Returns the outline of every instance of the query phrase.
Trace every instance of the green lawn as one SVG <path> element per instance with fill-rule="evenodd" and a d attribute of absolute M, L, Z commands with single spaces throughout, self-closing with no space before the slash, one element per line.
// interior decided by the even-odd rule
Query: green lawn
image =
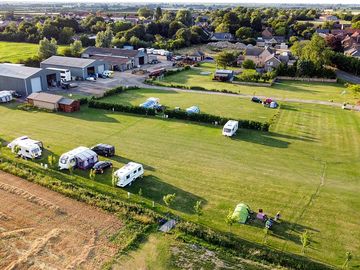
<path fill-rule="evenodd" d="M 102 99 L 101 102 L 117 103 L 125 105 L 132 105 L 137 106 L 146 101 L 147 98 L 152 97 L 156 97 L 160 99 L 160 103 L 171 108 L 180 107 L 181 109 L 185 109 L 193 105 L 199 106 L 201 112 L 230 118 L 241 119 L 245 119 L 264 122 L 269 120 L 278 110 L 271 109 L 263 107 L 261 104 L 251 102 L 250 100 L 228 96 L 214 95 L 206 95 L 199 93 L 191 93 L 150 89 L 140 89 L 136 90 L 130 90 L 116 96 L 112 96 Z"/>
<path fill-rule="evenodd" d="M 36 56 L 38 53 L 38 44 L 26 43 L 12 42 L 8 42 L 0 41 L 0 63 L 3 62 L 19 63 L 21 61 L 19 60 L 24 60 L 30 57 Z M 59 46 L 59 51 L 62 51 L 60 50 L 66 46 Z"/>
<path fill-rule="evenodd" d="M 190 86 L 200 86 L 209 89 L 214 89 L 221 90 L 225 89 L 244 94 L 268 96 L 275 98 L 293 98 L 315 100 L 322 100 L 327 101 L 332 100 L 336 102 L 343 102 L 347 101 L 353 103 L 354 101 L 354 97 L 342 84 L 332 83 L 323 83 L 287 81 L 276 83 L 271 87 L 256 86 L 238 85 L 228 83 L 213 81 L 212 79 L 213 73 L 216 69 L 214 64 L 210 63 L 203 63 L 200 68 L 195 68 L 165 77 L 161 82 L 164 85 L 168 86 L 172 84 L 178 84 Z M 200 74 L 205 71 L 212 72 L 210 75 L 202 75 Z"/>
<path fill-rule="evenodd" d="M 198 200 L 203 200 L 204 215 L 199 218 L 199 222 L 224 231 L 229 231 L 224 221 L 229 209 L 233 209 L 240 202 L 248 203 L 253 210 L 263 208 L 266 213 L 272 216 L 281 211 L 283 222 L 274 227 L 274 233 L 269 237 L 268 245 L 288 252 L 301 253 L 299 234 L 307 229 L 312 235 L 312 244 L 307 250 L 307 256 L 336 265 L 341 265 L 344 260 L 346 251 L 351 251 L 354 257 L 352 265 L 359 265 L 360 234 L 358 212 L 360 205 L 360 117 L 359 113 L 324 106 L 292 104 L 283 104 L 278 120 L 268 133 L 241 129 L 234 139 L 222 137 L 220 128 L 181 121 L 142 117 L 116 113 L 82 107 L 81 112 L 70 114 L 19 111 L 12 106 L 0 106 L 0 126 L 5 127 L 0 130 L 0 137 L 8 141 L 24 134 L 43 141 L 47 150 L 57 155 L 80 145 L 90 146 L 99 142 L 115 144 L 118 156 L 112 159 L 116 168 L 131 160 L 144 164 L 147 176 L 126 189 L 116 189 L 119 194 L 137 193 L 141 187 L 144 197 L 161 204 L 163 194 L 176 193 L 177 197 L 172 208 L 180 216 L 197 221 L 192 205 Z M 263 242 L 263 226 L 254 222 L 250 225 L 233 225 L 232 232 L 250 241 Z M 107 189 L 112 192 L 110 172 L 101 177 L 97 177 L 93 185 L 107 185 Z"/>

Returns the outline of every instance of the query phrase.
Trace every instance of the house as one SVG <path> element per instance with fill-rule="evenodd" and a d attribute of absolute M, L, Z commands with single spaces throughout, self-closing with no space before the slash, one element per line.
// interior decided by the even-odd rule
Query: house
<path fill-rule="evenodd" d="M 356 47 L 353 47 L 346 50 L 344 52 L 345 55 L 358 58 L 360 59 L 360 46 Z"/>
<path fill-rule="evenodd" d="M 71 57 L 55 56 L 51 56 L 51 57 L 41 62 L 40 65 L 41 68 L 57 68 L 66 69 L 70 70 L 72 79 L 79 79 L 83 80 L 90 76 L 95 74 L 102 73 L 107 70 L 109 65 L 105 62 L 95 59 L 87 59 Z"/>
<path fill-rule="evenodd" d="M 33 93 L 27 97 L 27 102 L 32 105 L 36 107 L 55 111 L 69 112 L 73 112 L 81 110 L 80 109 L 80 103 L 78 100 L 74 100 L 57 95 L 41 92 L 39 93 Z"/>
<path fill-rule="evenodd" d="M 356 31 L 358 32 L 355 32 L 351 35 L 347 35 L 341 42 L 343 47 L 345 50 L 351 48 L 360 46 L 360 31 Z"/>
<path fill-rule="evenodd" d="M 338 17 L 334 15 L 323 15 L 319 17 L 320 20 L 325 21 L 339 21 Z"/>
<path fill-rule="evenodd" d="M 199 62 L 204 60 L 205 58 L 205 53 L 204 53 L 201 51 L 196 51 L 188 55 L 187 56 L 187 57 L 196 62 Z"/>
<path fill-rule="evenodd" d="M 34 92 L 38 92 L 50 89 L 55 84 L 56 87 L 60 82 L 60 71 L 41 69 L 43 68 L 26 67 L 21 65 L 9 64 L 0 64 L 0 90 L 11 90 L 16 91 L 23 96 L 27 96 Z"/>
<path fill-rule="evenodd" d="M 213 33 L 210 39 L 212 41 L 233 41 L 235 40 L 234 36 L 230 33 Z"/>
<path fill-rule="evenodd" d="M 84 51 L 81 56 L 83 58 L 96 58 L 100 59 L 100 57 L 104 57 L 105 61 L 109 62 L 111 69 L 115 70 L 119 70 L 121 71 L 134 68 L 148 63 L 149 59 L 148 55 L 144 49 L 135 50 L 131 49 L 107 48 L 88 47 Z"/>
<path fill-rule="evenodd" d="M 281 64 L 281 60 L 276 57 L 274 53 L 270 55 L 264 60 L 264 70 L 268 72 L 270 72 L 274 70 Z"/>
<path fill-rule="evenodd" d="M 259 67 L 263 67 L 265 62 L 264 62 L 267 57 L 274 53 L 274 50 L 268 47 L 263 48 L 255 46 L 251 47 L 247 47 L 244 52 L 243 55 L 240 55 L 237 60 L 238 65 L 241 65 L 243 61 L 248 60 L 252 60 L 258 68 Z"/>
<path fill-rule="evenodd" d="M 326 36 L 330 34 L 330 30 L 328 29 L 319 29 L 319 28 L 315 30 L 315 34 L 316 33 L 321 37 L 325 38 Z"/>
<path fill-rule="evenodd" d="M 261 36 L 263 37 L 261 38 L 268 39 L 269 39 L 273 37 L 272 31 L 271 28 L 267 27 L 262 31 Z"/>
<path fill-rule="evenodd" d="M 234 78 L 234 71 L 232 70 L 216 70 L 214 74 L 214 76 L 213 80 L 224 81 L 232 81 Z"/>

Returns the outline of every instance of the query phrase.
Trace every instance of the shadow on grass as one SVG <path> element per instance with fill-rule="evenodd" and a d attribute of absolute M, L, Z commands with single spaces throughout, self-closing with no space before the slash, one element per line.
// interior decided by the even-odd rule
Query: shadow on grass
<path fill-rule="evenodd" d="M 176 197 L 170 208 L 185 213 L 190 214 L 194 214 L 194 210 L 193 208 L 197 200 L 198 201 L 202 201 L 202 207 L 208 202 L 205 199 L 165 182 L 153 175 L 149 175 L 141 179 L 136 180 L 131 186 L 124 188 L 132 193 L 137 194 L 141 188 L 142 192 L 142 196 L 159 204 L 165 205 L 163 201 L 163 196 L 169 194 L 175 193 Z"/>
<path fill-rule="evenodd" d="M 118 156 L 114 156 L 107 159 L 112 160 L 113 160 L 118 162 L 126 164 L 130 162 L 138 162 L 124 157 Z M 151 166 L 141 163 L 146 171 L 155 171 L 155 168 Z"/>

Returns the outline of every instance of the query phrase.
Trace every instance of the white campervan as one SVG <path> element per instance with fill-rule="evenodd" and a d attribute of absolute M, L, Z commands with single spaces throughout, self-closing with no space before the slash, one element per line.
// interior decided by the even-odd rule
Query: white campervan
<path fill-rule="evenodd" d="M 90 149 L 86 147 L 81 146 L 79 147 L 74 149 L 68 152 L 61 155 L 58 165 L 60 170 L 72 168 L 76 167 L 84 170 L 90 168 L 97 162 L 98 162 L 98 156 L 95 152 Z"/>
<path fill-rule="evenodd" d="M 238 121 L 232 120 L 230 120 L 224 125 L 222 133 L 225 137 L 226 136 L 230 137 L 234 135 L 238 129 Z"/>
<path fill-rule="evenodd" d="M 114 172 L 113 178 L 114 176 L 117 181 L 117 186 L 122 187 L 129 185 L 138 178 L 142 178 L 144 171 L 143 167 L 140 163 L 130 162 L 118 170 Z"/>
<path fill-rule="evenodd" d="M 42 150 L 43 144 L 39 141 L 33 140 L 26 136 L 22 136 L 14 140 L 7 145 L 11 150 L 14 153 L 23 158 L 28 158 L 32 159 L 36 158 L 40 158 L 42 154 Z"/>

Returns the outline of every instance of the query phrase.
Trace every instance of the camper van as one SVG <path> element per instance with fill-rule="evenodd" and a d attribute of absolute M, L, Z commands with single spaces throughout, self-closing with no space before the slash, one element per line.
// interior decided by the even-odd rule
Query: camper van
<path fill-rule="evenodd" d="M 92 167 L 97 161 L 98 163 L 98 155 L 93 151 L 86 147 L 81 146 L 79 147 L 74 149 L 68 152 L 61 155 L 58 165 L 60 170 L 73 168 L 75 167 L 80 169 L 85 170 Z"/>
<path fill-rule="evenodd" d="M 39 141 L 33 140 L 26 136 L 22 136 L 14 140 L 7 145 L 11 150 L 14 153 L 23 158 L 30 158 L 28 159 L 40 158 L 42 154 L 42 150 L 43 144 Z"/>
<path fill-rule="evenodd" d="M 231 137 L 231 136 L 235 135 L 235 134 L 238 129 L 238 121 L 232 120 L 230 120 L 224 125 L 222 133 L 225 136 Z"/>
<path fill-rule="evenodd" d="M 122 187 L 129 185 L 138 178 L 142 178 L 144 171 L 143 167 L 140 163 L 130 162 L 118 170 L 114 172 L 113 176 L 117 181 L 117 186 Z"/>
<path fill-rule="evenodd" d="M 13 99 L 11 91 L 0 91 L 0 103 L 6 103 L 12 101 L 12 97 Z"/>
<path fill-rule="evenodd" d="M 45 69 L 59 71 L 60 73 L 60 77 L 62 82 L 66 82 L 71 81 L 71 71 L 67 69 L 55 68 L 49 68 L 51 67 Z"/>

